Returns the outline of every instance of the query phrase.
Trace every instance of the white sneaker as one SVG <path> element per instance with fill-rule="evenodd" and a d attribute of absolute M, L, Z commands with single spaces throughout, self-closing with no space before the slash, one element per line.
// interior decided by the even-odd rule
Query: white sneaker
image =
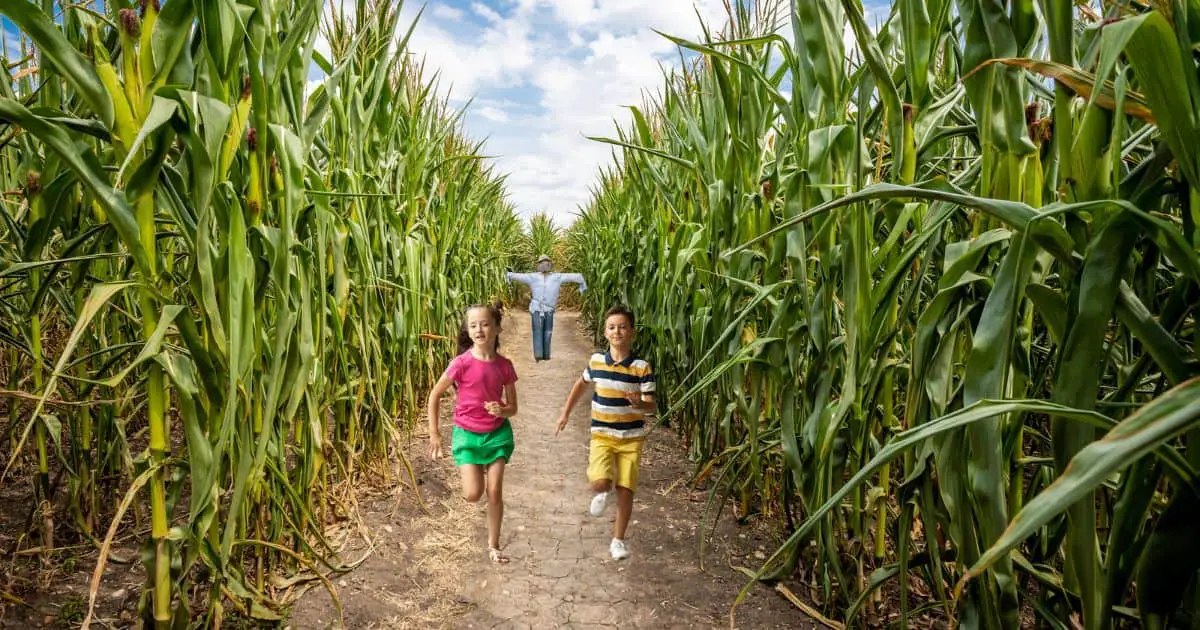
<path fill-rule="evenodd" d="M 614 538 L 610 544 L 610 552 L 614 560 L 621 560 L 629 557 L 630 553 L 624 541 L 619 539 Z"/>
<path fill-rule="evenodd" d="M 595 494 L 591 502 L 589 512 L 594 517 L 598 517 L 602 515 L 606 509 L 609 492 L 603 492 Z"/>

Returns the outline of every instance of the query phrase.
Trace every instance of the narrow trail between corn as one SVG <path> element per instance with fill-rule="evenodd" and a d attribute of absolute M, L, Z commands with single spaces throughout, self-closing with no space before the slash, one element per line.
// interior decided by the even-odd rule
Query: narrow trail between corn
<path fill-rule="evenodd" d="M 529 314 L 519 310 L 505 314 L 500 351 L 514 362 L 518 377 L 519 413 L 512 419 L 516 448 L 503 480 L 505 509 L 500 546 L 511 562 L 493 565 L 486 553 L 486 501 L 466 504 L 452 459 L 427 460 L 427 430 L 420 426 L 406 449 L 426 510 L 414 511 L 411 488 L 397 487 L 390 495 L 360 498 L 361 527 L 371 533 L 373 552 L 365 564 L 336 580 L 347 627 L 356 629 L 447 628 L 485 629 L 730 628 L 729 609 L 747 578 L 732 567 L 756 567 L 777 542 L 763 535 L 762 528 L 740 527 L 725 517 L 709 537 L 706 571 L 699 570 L 697 541 L 706 493 L 690 489 L 685 445 L 667 428 L 653 431 L 644 447 L 639 485 L 627 539 L 632 556 L 615 562 L 609 554 L 615 505 L 599 518 L 589 516 L 586 471 L 589 437 L 589 398 L 579 403 L 566 430 L 556 437 L 553 430 L 565 398 L 593 349 L 574 312 L 557 313 L 551 361 L 536 363 L 532 358 Z M 769 588 L 757 587 L 737 610 L 737 629 L 816 628 L 800 610 Z M 334 628 L 336 615 L 324 593 L 314 590 L 304 596 L 287 624 L 292 628 Z M 443 403 L 443 433 L 449 453 L 450 401 Z"/>

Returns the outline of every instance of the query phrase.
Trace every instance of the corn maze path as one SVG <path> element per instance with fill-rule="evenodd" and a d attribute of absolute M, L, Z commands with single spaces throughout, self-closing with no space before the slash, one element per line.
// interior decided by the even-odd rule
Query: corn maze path
<path fill-rule="evenodd" d="M 685 447 L 670 430 L 656 430 L 647 440 L 627 539 L 632 557 L 616 562 L 608 555 L 616 502 L 599 518 L 589 516 L 586 471 L 589 437 L 590 395 L 579 402 L 564 433 L 554 436 L 555 421 L 569 391 L 594 348 L 579 328 L 577 313 L 560 312 L 556 317 L 551 361 L 536 363 L 532 358 L 528 312 L 506 312 L 500 351 L 514 362 L 518 376 L 519 412 L 513 420 L 516 448 L 506 472 L 501 546 L 510 563 L 492 564 L 486 554 L 485 498 L 473 506 L 460 499 L 461 486 L 449 456 L 449 418 L 443 420 L 446 458 L 432 463 L 424 458 L 426 431 L 408 447 L 431 515 L 406 523 L 396 518 L 381 525 L 368 509 L 367 526 L 378 533 L 376 556 L 338 584 L 348 628 L 580 629 L 619 628 L 730 628 L 729 608 L 746 579 L 731 566 L 756 567 L 773 544 L 726 521 L 710 544 L 705 572 L 697 563 L 697 535 L 706 493 L 692 492 L 687 483 L 691 468 L 684 457 Z M 757 587 L 737 610 L 735 627 L 760 629 L 817 627 L 783 597 L 765 587 Z M 329 628 L 332 610 L 312 607 L 311 600 L 326 601 L 324 593 L 314 592 L 293 612 L 290 628 Z M 407 543 L 387 540 L 392 532 L 410 536 Z"/>

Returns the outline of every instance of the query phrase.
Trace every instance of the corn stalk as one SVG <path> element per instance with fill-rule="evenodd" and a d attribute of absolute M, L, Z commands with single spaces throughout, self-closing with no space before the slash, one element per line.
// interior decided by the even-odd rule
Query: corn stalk
<path fill-rule="evenodd" d="M 0 13 L 19 27 L 25 48 L 5 53 L 0 91 L 0 181 L 6 194 L 0 229 L 0 332 L 9 380 L 5 481 L 27 473 L 32 458 L 43 555 L 71 538 L 94 543 L 104 559 L 129 507 L 139 530 L 149 520 L 143 551 L 147 580 L 141 606 L 143 621 L 155 627 L 222 626 L 233 615 L 266 621 L 284 618 L 288 603 L 273 585 L 321 580 L 329 569 L 344 570 L 357 561 L 338 557 L 323 536 L 346 485 L 386 462 L 393 439 L 416 418 L 419 398 L 453 348 L 422 333 L 451 336 L 461 308 L 500 292 L 520 226 L 496 173 L 480 163 L 480 146 L 464 136 L 458 113 L 405 51 L 412 26 L 400 24 L 398 3 L 362 3 L 345 10 L 306 0 L 111 2 L 101 8 L 21 0 L 0 6 Z M 203 617 L 192 619 L 194 593 L 204 594 Z M 328 57 L 317 49 L 320 33 L 331 48 Z M 57 473 L 68 481 L 61 489 L 47 481 Z M 310 84 L 314 67 L 325 78 Z"/>
<path fill-rule="evenodd" d="M 1088 4 L 989 0 L 900 0 L 879 24 L 869 24 L 858 1 L 813 2 L 734 4 L 721 34 L 674 41 L 689 61 L 609 139 L 622 161 L 605 169 L 583 214 L 568 232 L 569 251 L 590 280 L 584 308 L 593 318 L 613 301 L 627 302 L 638 314 L 642 342 L 661 379 L 665 409 L 711 488 L 705 526 L 730 504 L 742 519 L 757 514 L 783 522 L 787 539 L 754 575 L 764 582 L 800 575 L 815 584 L 828 614 L 863 625 L 862 609 L 881 591 L 899 592 L 901 628 L 919 616 L 951 618 L 965 628 L 1016 628 L 1032 619 L 1047 626 L 1098 629 L 1139 622 L 1148 627 L 1195 623 L 1200 547 L 1180 535 L 1196 506 L 1200 371 L 1196 327 L 1200 272 L 1194 181 L 1199 91 L 1193 50 L 1196 13 L 1188 3 Z"/>

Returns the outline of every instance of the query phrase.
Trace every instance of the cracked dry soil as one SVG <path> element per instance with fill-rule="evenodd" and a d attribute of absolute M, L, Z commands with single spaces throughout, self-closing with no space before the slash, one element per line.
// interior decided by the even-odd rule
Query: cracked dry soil
<path fill-rule="evenodd" d="M 647 440 L 627 543 L 632 554 L 628 560 L 612 561 L 608 551 L 615 508 L 596 519 L 588 514 L 587 464 L 589 403 L 585 398 L 577 407 L 566 430 L 555 438 L 554 425 L 565 397 L 593 349 L 579 328 L 576 313 L 558 313 L 552 360 L 538 364 L 531 359 L 529 315 L 521 311 L 506 313 L 501 351 L 514 362 L 518 375 L 519 414 L 512 420 L 517 447 L 505 474 L 505 512 L 501 543 L 511 563 L 497 566 L 486 559 L 485 501 L 470 506 L 461 497 L 457 473 L 449 457 L 433 463 L 424 456 L 427 432 L 423 427 L 406 447 L 427 510 L 419 509 L 408 487 L 361 498 L 362 526 L 373 538 L 376 550 L 360 568 L 335 579 L 348 628 L 730 628 L 729 609 L 746 578 L 732 567 L 756 567 L 762 554 L 773 549 L 774 539 L 757 527 L 740 527 L 725 516 L 707 547 L 705 571 L 699 568 L 697 534 L 706 493 L 691 491 L 684 444 L 668 429 L 656 430 Z M 760 629 L 817 627 L 799 610 L 774 591 L 760 585 L 736 610 L 735 627 Z M 337 612 L 324 590 L 313 589 L 296 604 L 289 626 L 296 629 L 336 628 Z M 357 557 L 354 549 L 346 549 L 345 557 Z"/>

